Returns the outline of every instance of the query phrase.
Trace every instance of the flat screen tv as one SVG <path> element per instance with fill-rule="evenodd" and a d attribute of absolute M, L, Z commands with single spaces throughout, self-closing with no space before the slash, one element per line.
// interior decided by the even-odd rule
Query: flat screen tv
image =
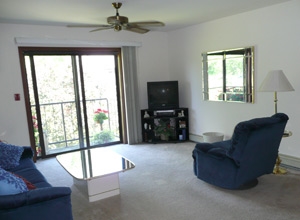
<path fill-rule="evenodd" d="M 148 104 L 148 108 L 156 110 L 161 109 L 174 109 L 179 108 L 179 98 L 178 81 L 157 81 L 155 82 L 148 82 L 147 84 Z"/>

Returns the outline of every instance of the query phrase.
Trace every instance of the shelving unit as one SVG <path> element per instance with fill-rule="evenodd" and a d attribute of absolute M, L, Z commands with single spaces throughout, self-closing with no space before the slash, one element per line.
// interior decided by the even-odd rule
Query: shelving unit
<path fill-rule="evenodd" d="M 141 110 L 142 134 L 143 142 L 151 143 L 170 142 L 178 142 L 185 141 L 189 140 L 189 125 L 188 108 L 177 108 L 179 109 L 157 110 L 145 109 Z"/>

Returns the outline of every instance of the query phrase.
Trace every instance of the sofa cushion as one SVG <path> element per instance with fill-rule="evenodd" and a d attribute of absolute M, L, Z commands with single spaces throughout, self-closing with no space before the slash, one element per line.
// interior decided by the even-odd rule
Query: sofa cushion
<path fill-rule="evenodd" d="M 25 178 L 17 174 L 13 173 L 12 174 L 19 178 L 23 180 L 26 185 L 29 191 L 30 190 L 36 189 L 36 186 L 29 181 Z"/>
<path fill-rule="evenodd" d="M 24 150 L 24 148 L 22 147 L 17 146 L 9 144 L 2 142 L 0 142 L 0 167 L 1 167 L 6 170 L 6 169 L 10 169 L 15 167 L 19 165 L 19 161 Z"/>
<path fill-rule="evenodd" d="M 46 187 L 50 187 L 51 186 L 43 175 L 36 167 L 34 163 L 31 158 L 23 158 L 25 159 L 21 159 L 20 162 L 19 166 L 16 167 L 12 169 L 7 170 L 24 178 L 33 184 L 38 188 Z"/>
<path fill-rule="evenodd" d="M 0 169 L 0 195 L 9 195 L 21 193 L 29 191 L 24 181 L 13 174 L 1 168 Z"/>

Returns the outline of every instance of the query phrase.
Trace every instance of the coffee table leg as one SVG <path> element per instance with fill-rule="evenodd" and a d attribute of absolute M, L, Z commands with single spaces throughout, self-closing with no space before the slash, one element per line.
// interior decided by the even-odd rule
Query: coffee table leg
<path fill-rule="evenodd" d="M 87 189 L 87 193 L 89 198 L 89 202 L 92 202 L 107 198 L 112 196 L 119 195 L 120 193 L 119 177 L 118 173 L 114 174 L 113 174 L 87 180 L 78 180 L 74 178 L 74 184 L 80 187 L 81 188 L 85 188 L 85 192 Z"/>

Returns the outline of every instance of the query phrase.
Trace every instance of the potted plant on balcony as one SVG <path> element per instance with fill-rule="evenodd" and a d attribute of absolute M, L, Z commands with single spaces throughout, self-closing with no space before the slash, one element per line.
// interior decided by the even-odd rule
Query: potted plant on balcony
<path fill-rule="evenodd" d="M 171 136 L 174 136 L 174 127 L 171 126 L 169 120 L 165 120 L 159 119 L 155 124 L 155 126 L 154 131 L 156 136 L 160 136 L 161 140 L 163 140 L 168 141 Z"/>
<path fill-rule="evenodd" d="M 41 147 L 39 143 L 39 136 L 38 125 L 38 121 L 35 115 L 33 115 L 32 118 L 33 125 L 34 137 L 35 141 L 36 149 L 37 156 L 40 156 L 41 154 Z"/>
<path fill-rule="evenodd" d="M 103 129 L 103 125 L 104 121 L 108 119 L 108 115 L 107 117 L 108 112 L 109 111 L 105 110 L 98 108 L 100 109 L 98 109 L 93 113 L 95 113 L 94 117 L 94 121 L 99 124 L 100 124 L 101 132 Z"/>
<path fill-rule="evenodd" d="M 94 144 L 103 144 L 108 143 L 113 141 L 115 137 L 113 132 L 109 130 L 104 130 L 99 133 L 95 134 L 93 138 Z"/>

